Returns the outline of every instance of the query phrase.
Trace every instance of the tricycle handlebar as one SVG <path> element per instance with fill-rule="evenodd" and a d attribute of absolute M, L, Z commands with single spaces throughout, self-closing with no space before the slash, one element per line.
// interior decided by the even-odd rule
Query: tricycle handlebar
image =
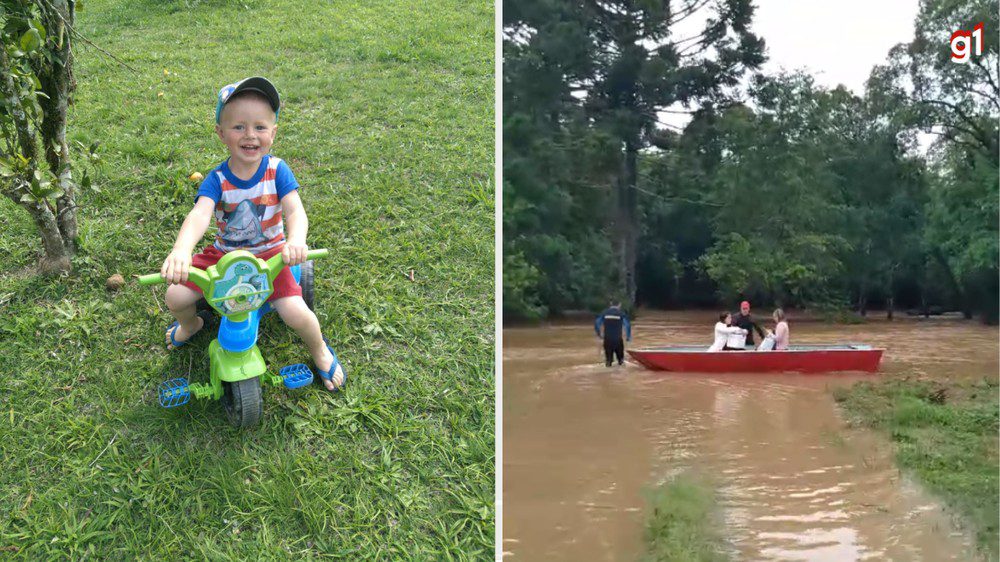
<path fill-rule="evenodd" d="M 160 273 L 156 273 L 152 274 L 138 276 L 138 281 L 140 285 L 151 285 L 161 283 L 165 280 L 162 278 Z"/>
<path fill-rule="evenodd" d="M 140 285 L 151 285 L 165 282 L 160 273 L 151 274 L 138 276 L 138 281 Z M 307 259 L 312 260 L 327 257 L 329 252 L 328 249 L 316 249 L 307 251 Z M 207 280 L 207 272 L 198 268 L 192 267 L 189 273 L 189 277 L 202 276 Z"/>
<path fill-rule="evenodd" d="M 328 256 L 329 250 L 327 249 L 316 249 L 312 250 L 307 250 L 307 259 L 314 259 L 323 258 Z"/>

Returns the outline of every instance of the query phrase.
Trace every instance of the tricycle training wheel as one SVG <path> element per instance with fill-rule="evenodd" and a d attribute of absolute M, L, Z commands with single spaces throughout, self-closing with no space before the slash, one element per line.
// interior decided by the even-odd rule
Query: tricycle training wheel
<path fill-rule="evenodd" d="M 238 427 L 248 427 L 258 423 L 262 415 L 261 385 L 258 377 L 235 382 L 223 382 L 224 394 L 222 400 L 227 417 L 232 424 Z"/>

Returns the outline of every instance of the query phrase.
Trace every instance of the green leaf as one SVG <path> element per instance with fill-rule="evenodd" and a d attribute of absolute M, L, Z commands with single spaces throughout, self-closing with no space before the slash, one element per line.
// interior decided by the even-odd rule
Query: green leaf
<path fill-rule="evenodd" d="M 23 34 L 20 40 L 20 45 L 21 49 L 27 52 L 35 51 L 41 44 L 41 37 L 37 29 L 31 28 Z"/>
<path fill-rule="evenodd" d="M 39 34 L 41 42 L 46 38 L 46 31 L 44 26 L 40 20 L 36 18 L 37 19 L 32 19 L 30 23 L 32 28 L 36 30 Z"/>

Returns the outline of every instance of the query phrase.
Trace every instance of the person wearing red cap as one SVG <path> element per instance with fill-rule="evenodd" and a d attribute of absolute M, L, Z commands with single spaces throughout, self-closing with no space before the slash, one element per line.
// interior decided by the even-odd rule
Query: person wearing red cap
<path fill-rule="evenodd" d="M 747 332 L 745 345 L 751 348 L 755 348 L 755 342 L 753 336 L 753 330 L 763 339 L 765 336 L 764 331 L 752 319 L 750 313 L 750 302 L 745 300 L 740 304 L 740 312 L 734 315 L 732 324 L 737 327 L 741 328 Z"/>

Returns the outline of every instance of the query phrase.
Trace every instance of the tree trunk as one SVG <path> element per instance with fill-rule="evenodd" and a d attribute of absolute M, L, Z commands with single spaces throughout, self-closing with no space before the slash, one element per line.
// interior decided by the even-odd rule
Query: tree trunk
<path fill-rule="evenodd" d="M 17 200 L 16 193 L 6 192 L 9 197 L 28 211 L 38 229 L 42 242 L 44 253 L 39 262 L 39 270 L 46 275 L 56 274 L 71 271 L 71 263 L 60 233 L 55 215 L 45 202 L 25 202 Z"/>
<path fill-rule="evenodd" d="M 989 325 L 997 325 L 1000 321 L 1000 303 L 997 299 L 996 296 L 1000 290 L 1000 273 L 995 269 L 991 269 L 984 272 L 982 284 L 983 289 L 982 310 L 982 322 Z"/>
<path fill-rule="evenodd" d="M 866 317 L 867 309 L 867 276 L 862 279 L 861 285 L 859 290 L 858 303 L 859 314 L 863 317 Z"/>
<path fill-rule="evenodd" d="M 71 271 L 70 259 L 71 247 L 66 244 L 66 235 L 60 228 L 60 222 L 68 220 L 75 236 L 75 213 L 72 201 L 72 188 L 68 193 L 69 198 L 64 207 L 62 202 L 68 195 L 62 195 L 55 211 L 45 199 L 40 201 L 22 197 L 31 191 L 26 189 L 39 165 L 37 142 L 38 131 L 32 129 L 32 123 L 22 107 L 24 100 L 21 96 L 19 85 L 14 82 L 9 54 L 6 49 L 0 49 L 0 94 L 3 98 L 13 124 L 14 138 L 7 140 L 12 144 L 6 148 L 14 154 L 20 154 L 26 161 L 25 172 L 9 179 L 14 184 L 3 190 L 4 194 L 17 204 L 25 208 L 38 228 L 44 254 L 40 259 L 39 268 L 44 275 Z M 68 148 L 65 142 L 65 105 L 69 90 L 67 81 L 62 99 L 61 116 L 57 121 L 62 122 L 54 129 L 62 133 L 57 137 L 48 137 L 43 133 L 42 138 L 50 168 L 55 161 L 57 174 L 61 183 L 69 180 L 67 167 L 64 178 L 61 161 L 65 158 L 68 163 Z M 47 40 L 57 40 L 62 37 L 64 49 L 68 49 L 68 30 L 63 30 L 58 17 L 45 3 L 39 5 L 46 22 L 46 28 L 56 32 L 56 36 Z M 52 76 L 64 73 L 58 62 L 47 68 L 33 69 L 39 80 L 51 80 Z M 53 0 L 64 12 L 73 6 L 65 0 Z M 38 95 L 39 101 L 43 103 L 49 101 Z M 72 13 L 63 15 L 71 22 Z M 54 140 L 58 145 L 58 149 L 50 146 Z M 48 160 L 50 150 L 54 153 L 53 159 Z M 43 115 L 49 113 L 43 104 Z M 42 123 L 41 127 L 51 126 L 51 119 L 49 124 Z"/>
<path fill-rule="evenodd" d="M 965 291 L 963 291 L 961 286 L 946 258 L 939 248 L 932 248 L 931 254 L 935 260 L 940 264 L 946 274 L 946 278 L 950 285 L 965 319 L 972 319 L 972 314 L 971 307 Z"/>
<path fill-rule="evenodd" d="M 621 252 L 620 263 L 620 278 L 624 292 L 623 298 L 631 307 L 635 302 L 637 282 L 635 276 L 637 256 L 637 230 L 636 226 L 637 204 L 637 162 L 638 148 L 637 143 L 628 139 L 625 143 L 622 173 L 619 182 L 619 248 Z"/>
<path fill-rule="evenodd" d="M 926 268 L 923 281 L 922 279 L 920 290 L 921 312 L 925 319 L 929 317 L 930 313 L 928 304 L 927 300 L 926 281 Z"/>
<path fill-rule="evenodd" d="M 51 0 L 50 4 L 55 11 L 43 9 L 43 25 L 48 29 L 55 31 L 56 42 L 61 38 L 62 46 L 58 51 L 53 50 L 54 56 L 51 63 L 35 70 L 47 98 L 39 96 L 39 103 L 43 111 L 41 133 L 46 159 L 50 170 L 58 179 L 63 195 L 57 199 L 57 219 L 62 239 L 68 253 L 73 254 L 76 250 L 78 231 L 75 197 L 75 184 L 72 179 L 69 149 L 66 139 L 66 115 L 70 96 L 75 87 L 72 69 L 71 33 L 64 27 L 63 19 L 72 26 L 74 22 L 73 2 L 65 0 Z"/>
<path fill-rule="evenodd" d="M 897 265 L 893 265 L 890 269 L 888 280 L 887 293 L 888 296 L 887 301 L 887 320 L 892 321 L 894 316 L 894 276 Z"/>

